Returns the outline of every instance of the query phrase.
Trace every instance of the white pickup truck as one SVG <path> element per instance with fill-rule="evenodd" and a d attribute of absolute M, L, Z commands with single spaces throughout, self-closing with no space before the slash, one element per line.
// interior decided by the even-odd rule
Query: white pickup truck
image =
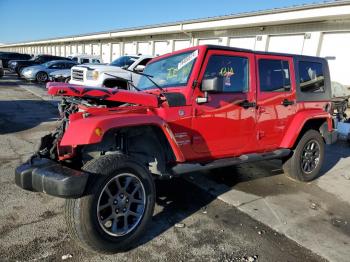
<path fill-rule="evenodd" d="M 70 84 L 74 84 L 90 86 L 103 87 L 107 87 L 111 88 L 116 87 L 123 89 L 128 89 L 129 87 L 128 81 L 132 81 L 134 85 L 137 85 L 140 75 L 131 71 L 142 72 L 145 66 L 153 57 L 148 55 L 128 55 L 126 56 L 122 56 L 115 60 L 111 63 L 107 65 L 98 65 L 100 64 L 92 65 L 78 65 L 71 68 L 71 79 L 69 82 Z"/>

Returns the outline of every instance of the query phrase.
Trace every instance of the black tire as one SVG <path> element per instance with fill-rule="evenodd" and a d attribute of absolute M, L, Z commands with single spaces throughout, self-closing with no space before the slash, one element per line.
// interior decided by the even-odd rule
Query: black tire
<path fill-rule="evenodd" d="M 283 160 L 283 169 L 285 174 L 290 178 L 294 180 L 306 182 L 314 179 L 318 176 L 323 164 L 324 158 L 324 141 L 321 135 L 318 131 L 314 130 L 307 130 L 301 138 L 298 143 L 291 156 Z M 307 148 L 307 147 L 313 148 L 314 152 Z M 317 158 L 317 146 L 319 154 Z M 311 144 L 314 143 L 314 146 Z"/>
<path fill-rule="evenodd" d="M 18 77 L 21 77 L 21 72 L 24 67 L 20 67 L 17 69 L 17 73 Z"/>
<path fill-rule="evenodd" d="M 119 252 L 128 250 L 141 237 L 152 217 L 154 209 L 156 192 L 153 178 L 147 169 L 134 160 L 124 155 L 110 155 L 101 157 L 91 161 L 84 165 L 83 170 L 92 174 L 93 179 L 88 182 L 86 195 L 78 199 L 67 199 L 65 206 L 65 217 L 69 233 L 82 247 L 90 251 L 107 254 Z M 125 172 L 131 173 L 137 177 L 142 184 L 145 194 L 145 203 L 143 208 L 143 212 L 136 227 L 126 234 L 119 236 L 113 236 L 104 231 L 107 231 L 100 222 L 103 218 L 99 218 L 100 214 L 98 210 L 101 197 L 106 187 L 108 188 L 109 183 L 115 177 L 121 174 L 125 174 Z M 111 206 L 112 214 L 108 216 L 114 215 L 114 207 Z M 115 220 L 119 223 L 119 218 Z M 125 192 L 128 190 L 126 186 Z"/>
<path fill-rule="evenodd" d="M 36 81 L 40 83 L 47 82 L 48 80 L 48 76 L 46 72 L 43 72 L 41 71 L 37 73 L 36 76 Z"/>
<path fill-rule="evenodd" d="M 71 78 L 69 77 L 67 77 L 64 81 L 65 83 L 69 83 L 69 82 Z"/>

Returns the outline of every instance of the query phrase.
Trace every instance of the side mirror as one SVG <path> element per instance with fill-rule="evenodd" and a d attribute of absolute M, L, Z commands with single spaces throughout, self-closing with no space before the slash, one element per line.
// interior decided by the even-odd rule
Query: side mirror
<path fill-rule="evenodd" d="M 134 71 L 139 72 L 143 72 L 145 68 L 145 66 L 143 65 L 137 65 L 134 69 Z"/>
<path fill-rule="evenodd" d="M 208 79 L 203 80 L 201 86 L 201 90 L 204 92 L 222 92 L 223 90 L 223 78 L 215 77 L 214 78 Z"/>

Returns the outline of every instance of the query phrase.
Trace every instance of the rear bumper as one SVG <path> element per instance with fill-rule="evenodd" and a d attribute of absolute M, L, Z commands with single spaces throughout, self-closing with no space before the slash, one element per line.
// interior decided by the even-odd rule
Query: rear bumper
<path fill-rule="evenodd" d="M 65 198 L 76 198 L 81 197 L 84 193 L 89 175 L 86 173 L 63 166 L 56 162 L 49 159 L 37 157 L 17 167 L 15 171 L 15 183 L 23 189 L 36 192 L 42 192 L 54 196 Z"/>

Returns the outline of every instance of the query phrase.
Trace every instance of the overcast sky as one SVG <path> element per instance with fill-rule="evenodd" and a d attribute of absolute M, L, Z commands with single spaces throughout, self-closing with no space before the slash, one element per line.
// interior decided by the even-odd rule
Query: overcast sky
<path fill-rule="evenodd" d="M 32 0 L 28 1 L 24 0 L 0 0 L 0 42 L 6 43 L 40 39 L 95 32 L 123 28 L 148 25 L 189 19 L 210 17 L 245 12 L 290 6 L 325 1 L 309 0 L 198 0 L 134 0 L 130 1 L 110 0 Z"/>

